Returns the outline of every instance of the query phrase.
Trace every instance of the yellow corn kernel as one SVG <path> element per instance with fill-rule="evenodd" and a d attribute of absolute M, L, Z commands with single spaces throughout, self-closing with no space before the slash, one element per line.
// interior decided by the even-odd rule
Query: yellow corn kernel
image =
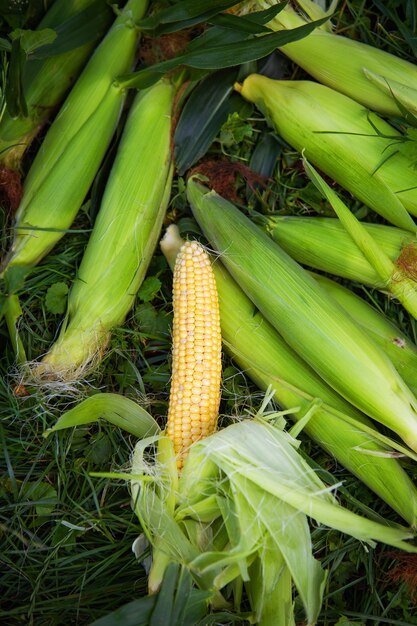
<path fill-rule="evenodd" d="M 187 450 L 191 444 L 213 433 L 216 428 L 220 398 L 221 366 L 221 337 L 218 298 L 215 280 L 209 257 L 200 244 L 194 241 L 184 243 L 177 257 L 174 272 L 173 302 L 174 306 L 172 378 L 167 427 L 167 434 L 172 439 L 177 457 L 177 467 L 181 470 Z"/>

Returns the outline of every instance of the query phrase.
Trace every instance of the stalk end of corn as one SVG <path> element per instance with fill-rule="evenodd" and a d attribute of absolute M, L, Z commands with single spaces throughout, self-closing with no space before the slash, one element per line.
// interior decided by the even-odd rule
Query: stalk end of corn
<path fill-rule="evenodd" d="M 237 82 L 235 82 L 234 85 L 234 89 L 237 93 L 241 94 L 242 92 L 242 84 Z"/>

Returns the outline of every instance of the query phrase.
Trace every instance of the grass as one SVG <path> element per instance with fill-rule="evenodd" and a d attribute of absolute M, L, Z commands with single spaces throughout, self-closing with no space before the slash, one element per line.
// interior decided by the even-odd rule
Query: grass
<path fill-rule="evenodd" d="M 166 415 L 170 374 L 171 276 L 163 257 L 157 252 L 147 275 L 159 278 L 160 288 L 150 297 L 139 298 L 125 325 L 114 332 L 111 345 L 98 371 L 69 395 L 46 396 L 36 388 L 19 389 L 13 354 L 4 325 L 0 331 L 0 344 L 3 349 L 0 365 L 0 533 L 2 580 L 0 603 L 0 622 L 9 626 L 25 624 L 37 626 L 87 625 L 121 605 L 146 594 L 146 573 L 132 555 L 131 546 L 141 530 L 131 509 L 127 485 L 122 481 L 91 477 L 90 472 L 127 470 L 134 439 L 105 423 L 57 433 L 45 441 L 41 433 L 79 397 L 97 389 L 121 393 L 139 401 L 162 423 Z M 350 538 L 318 527 L 313 529 L 314 551 L 329 570 L 320 626 L 381 625 L 409 626 L 417 623 L 416 611 L 406 584 L 389 579 L 397 558 L 384 545 L 371 549 Z M 42 264 L 33 270 L 21 295 L 23 311 L 20 332 L 29 359 L 35 359 L 45 352 L 56 334 L 62 317 L 47 307 L 47 292 L 58 281 L 70 287 L 91 228 L 88 203 L 71 229 L 75 231 L 64 238 Z M 337 22 L 340 31 L 410 59 L 415 55 L 410 45 L 414 20 L 411 3 L 388 2 L 382 2 L 342 1 Z M 273 182 L 266 191 L 251 192 L 241 179 L 236 190 L 250 211 L 293 213 L 315 212 L 331 214 L 299 167 L 299 156 L 281 142 Z M 209 157 L 223 157 L 249 164 L 258 141 L 269 129 L 260 115 L 250 111 L 248 119 L 230 120 L 211 147 Z M 315 446 L 302 434 L 302 450 L 345 486 L 350 498 L 341 490 L 338 497 L 355 511 L 361 503 L 374 509 L 377 515 L 392 521 L 399 521 L 393 512 L 331 458 Z M 225 356 L 221 411 L 224 416 L 235 415 L 258 407 L 263 396 L 234 364 Z M 355 285 L 355 290 L 385 312 L 402 330 L 416 341 L 416 323 L 402 309 L 379 294 Z M 180 221 L 185 231 L 192 232 L 196 229 L 185 200 L 183 179 L 175 179 L 167 221 Z M 296 78 L 303 74 L 286 64 L 287 70 Z M 304 616 L 297 603 L 300 624 Z M 417 470 L 410 465 L 409 469 L 417 479 Z"/>

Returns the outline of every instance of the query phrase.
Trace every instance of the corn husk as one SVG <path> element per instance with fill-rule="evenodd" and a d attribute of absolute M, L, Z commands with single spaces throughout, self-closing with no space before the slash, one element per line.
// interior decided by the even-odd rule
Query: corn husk
<path fill-rule="evenodd" d="M 222 261 L 235 279 L 258 308 L 289 344 L 327 383 L 366 414 L 395 431 L 413 450 L 417 450 L 417 401 L 389 360 L 367 336 L 319 286 L 306 272 L 246 217 L 231 204 L 191 179 L 188 184 L 188 195 L 194 215 L 211 244 L 222 256 Z"/>
<path fill-rule="evenodd" d="M 222 335 L 224 346 L 239 367 L 264 390 L 271 389 L 277 402 L 285 409 L 292 410 L 288 415 L 315 441 L 353 473 L 403 517 L 410 525 L 415 526 L 417 519 L 417 490 L 387 446 L 376 440 L 360 426 L 372 427 L 371 421 L 346 401 L 321 379 L 288 345 L 280 335 L 256 308 L 218 260 L 213 265 L 219 298 Z M 171 266 L 183 242 L 175 226 L 169 226 L 160 246 Z M 346 414 L 354 419 L 350 422 L 343 419 Z"/>
<path fill-rule="evenodd" d="M 325 86 L 307 81 L 278 81 L 252 73 L 237 89 L 245 98 L 254 103 L 267 117 L 278 133 L 310 162 L 341 185 L 358 199 L 396 226 L 415 233 L 416 227 L 408 212 L 417 216 L 417 173 L 411 160 L 397 150 L 394 139 L 402 137 L 392 126 L 351 99 Z"/>
<path fill-rule="evenodd" d="M 320 270 L 382 290 L 386 288 L 385 282 L 362 253 L 342 224 L 337 218 L 317 217 L 277 216 L 262 218 L 267 230 L 275 241 L 291 256 L 297 261 L 312 268 Z M 390 259 L 395 263 L 399 257 L 404 246 L 410 249 L 417 241 L 415 236 L 407 231 L 393 227 L 379 224 L 363 223 L 363 226 Z"/>
<path fill-rule="evenodd" d="M 11 285 L 15 282 L 12 275 L 19 276 L 41 260 L 65 233 L 70 226 L 90 187 L 113 135 L 127 94 L 115 82 L 118 75 L 130 69 L 133 63 L 138 39 L 138 31 L 134 22 L 144 15 L 147 0 L 130 0 L 118 16 L 109 32 L 95 52 L 71 91 L 45 138 L 30 169 L 24 184 L 24 193 L 16 215 L 14 238 L 9 251 L 2 265 L 1 272 Z"/>
<path fill-rule="evenodd" d="M 329 186 L 315 169 L 304 159 L 304 166 L 306 171 L 316 187 L 325 197 L 331 205 L 346 230 L 353 241 L 379 276 L 388 291 L 403 304 L 406 309 L 417 319 L 417 292 L 413 265 L 410 258 L 415 256 L 413 245 L 406 246 L 405 250 L 411 250 L 406 264 L 403 252 L 394 264 L 378 243 L 349 209 L 341 200 L 334 190 Z"/>
<path fill-rule="evenodd" d="M 316 29 L 310 34 L 296 42 L 285 45 L 280 49 L 290 58 L 318 81 L 346 95 L 367 107 L 384 115 L 399 116 L 402 112 L 397 104 L 398 100 L 411 111 L 417 112 L 417 66 L 392 54 L 359 41 L 333 33 L 327 24 Z M 331 7 L 326 13 L 317 2 L 309 0 L 296 0 L 295 9 L 288 5 L 268 24 L 269 28 L 276 30 L 298 27 L 333 13 Z M 266 9 L 276 4 L 276 0 L 257 0 L 251 5 L 259 9 Z"/>
<path fill-rule="evenodd" d="M 326 575 L 312 554 L 312 546 L 306 515 L 313 517 L 318 522 L 349 533 L 362 540 L 378 539 L 413 551 L 402 539 L 413 536 L 406 529 L 390 528 L 354 514 L 339 505 L 328 488 L 297 452 L 298 442 L 278 427 L 260 420 L 244 421 L 226 428 L 192 446 L 181 475 L 174 500 L 171 496 L 175 481 L 170 470 L 174 456 L 165 442 L 163 453 L 158 452 L 162 482 L 155 478 L 155 467 L 150 468 L 145 459 L 145 450 L 155 439 L 136 444 L 132 467 L 132 503 L 147 538 L 158 550 L 151 570 L 165 558 L 165 566 L 170 561 L 186 564 L 199 587 L 220 592 L 227 591 L 227 585 L 243 581 L 247 589 L 256 623 L 263 626 L 275 626 L 279 616 L 285 626 L 294 624 L 291 579 L 295 586 L 304 608 L 308 624 L 315 624 L 319 615 Z M 164 566 L 157 573 L 162 581 Z"/>
<path fill-rule="evenodd" d="M 401 376 L 415 395 L 417 394 L 417 345 L 408 337 L 390 320 L 386 316 L 350 290 L 338 283 L 324 276 L 312 273 L 313 276 L 319 283 L 346 311 L 355 321 L 363 327 L 372 339 L 379 344 L 383 351 L 387 354 Z"/>
<path fill-rule="evenodd" d="M 54 112 L 76 79 L 89 57 L 97 42 L 105 33 L 111 23 L 111 12 L 104 2 L 100 7 L 95 0 L 56 0 L 40 23 L 38 29 L 49 28 L 58 30 L 70 18 L 83 15 L 85 20 L 95 24 L 94 33 L 90 40 L 67 51 L 40 59 L 31 59 L 26 63 L 23 78 L 23 91 L 28 111 L 27 116 L 12 117 L 7 110 L 3 113 L 0 123 L 0 165 L 20 172 L 22 159 L 26 151 L 35 137 Z M 90 9 L 94 8 L 94 14 Z"/>
<path fill-rule="evenodd" d="M 59 337 L 43 360 L 33 368 L 32 375 L 38 379 L 70 381 L 81 377 L 100 360 L 113 328 L 121 324 L 134 303 L 137 291 L 144 278 L 158 240 L 170 194 L 173 169 L 171 151 L 171 117 L 175 88 L 170 82 L 164 80 L 149 89 L 139 93 L 132 106 L 114 164 L 112 168 L 95 225 L 69 296 L 67 314 Z"/>

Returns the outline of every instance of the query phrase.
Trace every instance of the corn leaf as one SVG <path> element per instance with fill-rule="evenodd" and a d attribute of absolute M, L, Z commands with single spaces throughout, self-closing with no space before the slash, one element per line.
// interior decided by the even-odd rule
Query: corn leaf
<path fill-rule="evenodd" d="M 151 85 L 167 72 L 180 66 L 184 66 L 193 68 L 213 70 L 236 66 L 250 61 L 257 60 L 271 53 L 277 48 L 307 35 L 326 20 L 322 19 L 293 29 L 249 39 L 245 39 L 224 45 L 214 45 L 203 50 L 198 49 L 188 52 L 173 59 L 156 64 L 151 67 L 132 74 L 124 75 L 119 77 L 119 83 L 125 87 L 134 87 L 142 89 Z"/>
<path fill-rule="evenodd" d="M 163 25 L 176 24 L 176 28 L 180 30 L 185 27 L 204 21 L 210 16 L 227 9 L 239 3 L 239 0 L 183 0 L 167 8 L 162 10 L 155 14 L 143 19 L 138 22 L 138 27 L 143 31 L 154 30 Z"/>
<path fill-rule="evenodd" d="M 237 69 L 227 69 L 205 78 L 194 90 L 183 108 L 175 133 L 175 160 L 180 176 L 203 156 L 214 139 L 223 123 L 227 120 L 228 114 L 234 110 L 237 104 L 235 99 L 230 99 L 233 89 L 233 85 L 237 77 Z M 242 103 L 239 98 L 238 103 Z"/>
<path fill-rule="evenodd" d="M 403 541 L 414 536 L 408 529 L 386 527 L 351 512 L 339 505 L 326 487 L 308 465 L 299 456 L 291 444 L 287 434 L 268 425 L 264 426 L 268 431 L 263 435 L 254 432 L 258 427 L 258 423 L 246 421 L 219 432 L 215 436 L 230 442 L 228 447 L 219 445 L 219 441 L 212 437 L 196 445 L 205 445 L 206 453 L 211 456 L 229 476 L 242 474 L 263 489 L 319 522 L 372 544 L 372 540 L 378 540 L 417 553 L 417 548 Z M 238 458 L 230 453 L 234 446 L 238 451 Z"/>
<path fill-rule="evenodd" d="M 272 538 L 265 537 L 265 543 L 260 549 L 257 557 L 250 567 L 250 579 L 245 586 L 252 606 L 256 613 L 257 620 L 262 619 L 263 626 L 274 626 L 278 623 L 288 626 L 295 626 L 293 611 L 292 582 L 290 573 L 280 552 L 275 546 Z"/>
<path fill-rule="evenodd" d="M 265 26 L 263 28 L 259 28 L 260 25 L 266 24 L 282 11 L 287 4 L 287 2 L 279 3 L 263 11 L 258 11 L 244 16 L 238 16 L 231 14 L 219 14 L 210 20 L 210 23 L 226 28 L 238 31 L 246 32 L 250 34 L 256 34 L 262 32 L 266 33 L 271 31 L 271 29 Z"/>
<path fill-rule="evenodd" d="M 104 419 L 109 422 L 123 429 L 139 438 L 143 438 L 153 434 L 158 434 L 160 431 L 158 424 L 150 414 L 136 403 L 126 397 L 110 393 L 98 393 L 86 399 L 79 404 L 62 415 L 53 427 L 45 431 L 44 436 L 47 437 L 53 432 L 70 427 L 88 424 L 96 422 L 100 419 Z"/>
<path fill-rule="evenodd" d="M 309 623 L 315 623 L 320 611 L 325 580 L 326 576 L 319 563 L 312 555 L 312 546 L 309 527 L 306 516 L 284 502 L 266 496 L 262 490 L 254 489 L 246 477 L 241 477 L 236 473 L 237 482 L 232 478 L 233 482 L 244 497 L 255 518 L 262 510 L 262 522 L 271 540 L 270 544 L 275 544 L 275 550 L 280 552 L 290 573 L 305 608 Z"/>

